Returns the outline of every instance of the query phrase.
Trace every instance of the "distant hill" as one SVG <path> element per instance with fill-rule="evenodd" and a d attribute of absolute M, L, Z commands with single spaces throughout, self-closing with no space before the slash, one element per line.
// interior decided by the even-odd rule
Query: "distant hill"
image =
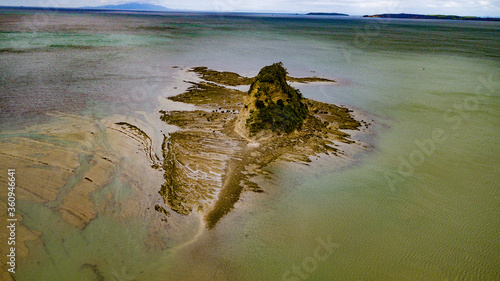
<path fill-rule="evenodd" d="M 159 5 L 155 5 L 146 3 L 125 3 L 127 4 L 108 5 L 93 7 L 83 7 L 83 9 L 89 9 L 108 10 L 124 10 L 145 11 L 170 11 L 172 10 Z"/>
<path fill-rule="evenodd" d="M 349 16 L 348 14 L 336 13 L 321 13 L 317 12 L 319 13 L 311 12 L 313 13 L 309 13 L 305 15 L 311 15 L 328 16 Z"/>
<path fill-rule="evenodd" d="M 469 16 L 444 15 L 432 15 L 412 14 L 408 14 L 403 13 L 399 14 L 383 14 L 369 15 L 365 15 L 362 17 L 383 18 L 388 18 L 411 19 L 435 19 L 456 20 L 463 20 L 486 21 L 500 21 L 500 18 L 485 18 Z"/>

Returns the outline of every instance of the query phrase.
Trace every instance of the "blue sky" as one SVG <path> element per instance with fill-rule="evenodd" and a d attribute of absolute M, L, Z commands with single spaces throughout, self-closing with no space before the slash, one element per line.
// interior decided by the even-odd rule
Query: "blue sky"
<path fill-rule="evenodd" d="M 0 0 L 0 5 L 11 6 L 73 7 L 106 5 L 111 4 L 120 4 L 130 2 L 142 2 L 160 5 L 173 9 L 208 11 L 246 11 L 253 12 L 257 11 L 262 12 L 295 12 L 299 13 L 310 12 L 337 12 L 357 15 L 383 13 L 401 13 L 446 14 L 500 17 L 500 0 L 487 0 L 479 1 L 457 0 L 453 1 L 447 0 L 336 0 L 181 0 L 140 0 L 136 1 L 112 0 Z"/>

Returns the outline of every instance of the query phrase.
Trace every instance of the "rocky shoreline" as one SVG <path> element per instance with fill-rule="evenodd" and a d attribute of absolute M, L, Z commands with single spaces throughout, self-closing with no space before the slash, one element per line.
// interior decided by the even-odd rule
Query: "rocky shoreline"
<path fill-rule="evenodd" d="M 166 204 L 172 211 L 184 215 L 196 211 L 202 214 L 208 229 L 213 228 L 219 220 L 231 210 L 244 190 L 264 192 L 249 179 L 263 172 L 267 165 L 276 161 L 290 161 L 306 163 L 310 161 L 310 157 L 322 154 L 332 154 L 337 155 L 338 151 L 334 142 L 353 143 L 348 134 L 340 130 L 344 129 L 357 130 L 362 124 L 353 118 L 349 109 L 308 99 L 302 99 L 309 112 L 301 128 L 290 133 L 276 134 L 268 130 L 253 136 L 242 134 L 236 130 L 238 120 L 247 106 L 245 99 L 250 94 L 226 87 L 253 84 L 255 79 L 243 77 L 233 72 L 221 72 L 201 67 L 197 67 L 190 70 L 197 73 L 203 81 L 194 84 L 185 93 L 169 98 L 171 100 L 196 105 L 198 109 L 194 111 L 161 111 L 163 121 L 181 128 L 165 137 L 163 150 L 164 158 L 163 166 L 165 182 L 162 186 L 160 192 Z M 336 83 L 332 80 L 317 77 L 293 78 L 287 76 L 287 80 L 302 83 L 324 82 Z"/>

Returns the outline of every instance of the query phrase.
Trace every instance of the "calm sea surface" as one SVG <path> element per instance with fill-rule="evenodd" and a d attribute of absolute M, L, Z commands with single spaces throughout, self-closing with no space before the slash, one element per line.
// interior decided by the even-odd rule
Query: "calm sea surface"
<path fill-rule="evenodd" d="M 313 85 L 299 86 L 306 97 L 355 108 L 365 113 L 373 124 L 369 149 L 346 168 L 335 169 L 337 158 L 322 159 L 309 165 L 272 166 L 272 180 L 260 179 L 264 194 L 246 194 L 234 211 L 224 218 L 215 230 L 196 237 L 198 225 L 192 226 L 193 244 L 173 246 L 167 250 L 150 253 L 139 246 L 146 238 L 140 221 L 117 224 L 111 215 L 99 217 L 80 232 L 58 224 L 58 214 L 42 206 L 19 202 L 25 225 L 41 232 L 45 247 L 38 261 L 19 267 L 15 280 L 93 280 L 92 270 L 81 271 L 91 257 L 105 280 L 500 280 L 500 24 L 487 22 L 387 20 L 354 18 L 312 18 L 301 16 L 176 14 L 136 15 L 72 12 L 0 11 L 0 129 L 4 132 L 11 128 L 52 121 L 45 113 L 60 112 L 103 118 L 115 114 L 143 116 L 145 112 L 154 116 L 161 107 L 158 100 L 175 93 L 174 88 L 183 84 L 177 69 L 201 66 L 237 72 L 248 77 L 254 75 L 265 65 L 281 61 L 292 76 L 330 76 L 341 82 L 337 86 Z"/>

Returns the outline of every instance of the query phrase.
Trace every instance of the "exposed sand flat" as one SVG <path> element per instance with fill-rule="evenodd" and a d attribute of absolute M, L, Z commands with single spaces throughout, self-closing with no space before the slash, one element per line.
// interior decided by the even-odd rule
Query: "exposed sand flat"
<path fill-rule="evenodd" d="M 85 178 L 74 187 L 65 195 L 59 208 L 61 213 L 61 218 L 72 225 L 81 229 L 85 227 L 90 221 L 96 217 L 97 213 L 94 205 L 90 200 L 90 194 L 100 188 L 106 185 L 110 180 L 114 165 L 106 160 L 100 159 L 91 161 L 91 167 L 85 174 Z"/>
<path fill-rule="evenodd" d="M 160 159 L 156 153 L 154 152 L 152 139 L 143 131 L 134 125 L 129 124 L 125 122 L 119 122 L 114 125 L 118 126 L 109 126 L 110 129 L 116 130 L 141 143 L 144 148 L 144 150 L 153 166 L 160 167 L 161 163 Z"/>
<path fill-rule="evenodd" d="M 14 167 L 24 167 L 18 170 L 17 185 L 17 194 L 18 198 L 37 202 L 45 202 L 55 200 L 59 189 L 64 185 L 67 179 L 79 165 L 78 160 L 79 151 L 70 150 L 53 143 L 54 139 L 41 139 L 37 140 L 38 135 L 11 137 L 2 139 L 2 151 L 0 154 L 1 166 L 6 169 Z"/>
<path fill-rule="evenodd" d="M 112 120 L 100 120 L 79 116 L 56 114 L 54 119 L 50 123 L 37 125 L 19 131 L 3 132 L 0 136 L 2 147 L 0 154 L 0 167 L 4 172 L 8 169 L 16 169 L 16 194 L 17 202 L 26 202 L 30 204 L 40 204 L 56 212 L 64 222 L 78 229 L 83 229 L 91 222 L 102 214 L 113 213 L 115 219 L 124 220 L 131 218 L 146 218 L 150 222 L 147 246 L 166 248 L 165 231 L 167 215 L 154 210 L 155 205 L 162 204 L 162 200 L 158 193 L 163 177 L 160 171 L 151 167 L 161 159 L 152 150 L 153 145 L 150 137 L 133 125 L 128 126 L 115 124 Z M 34 229 L 29 229 L 22 224 L 22 217 L 17 214 L 18 221 L 16 229 L 16 250 L 18 262 L 22 262 L 30 255 L 25 243 L 30 240 L 44 247 L 40 237 L 44 234 Z M 0 275 L 5 280 L 12 280 L 6 266 L 6 254 L 0 258 L 2 265 Z M 0 196 L 0 209 L 5 219 L 7 194 L 3 192 Z M 1 184 L 7 184 L 6 175 L 0 175 Z M 2 238 L 6 238 L 7 232 L 2 232 Z M 99 196 L 95 197 L 96 192 L 100 192 Z M 3 228 L 6 220 L 2 219 Z"/>

